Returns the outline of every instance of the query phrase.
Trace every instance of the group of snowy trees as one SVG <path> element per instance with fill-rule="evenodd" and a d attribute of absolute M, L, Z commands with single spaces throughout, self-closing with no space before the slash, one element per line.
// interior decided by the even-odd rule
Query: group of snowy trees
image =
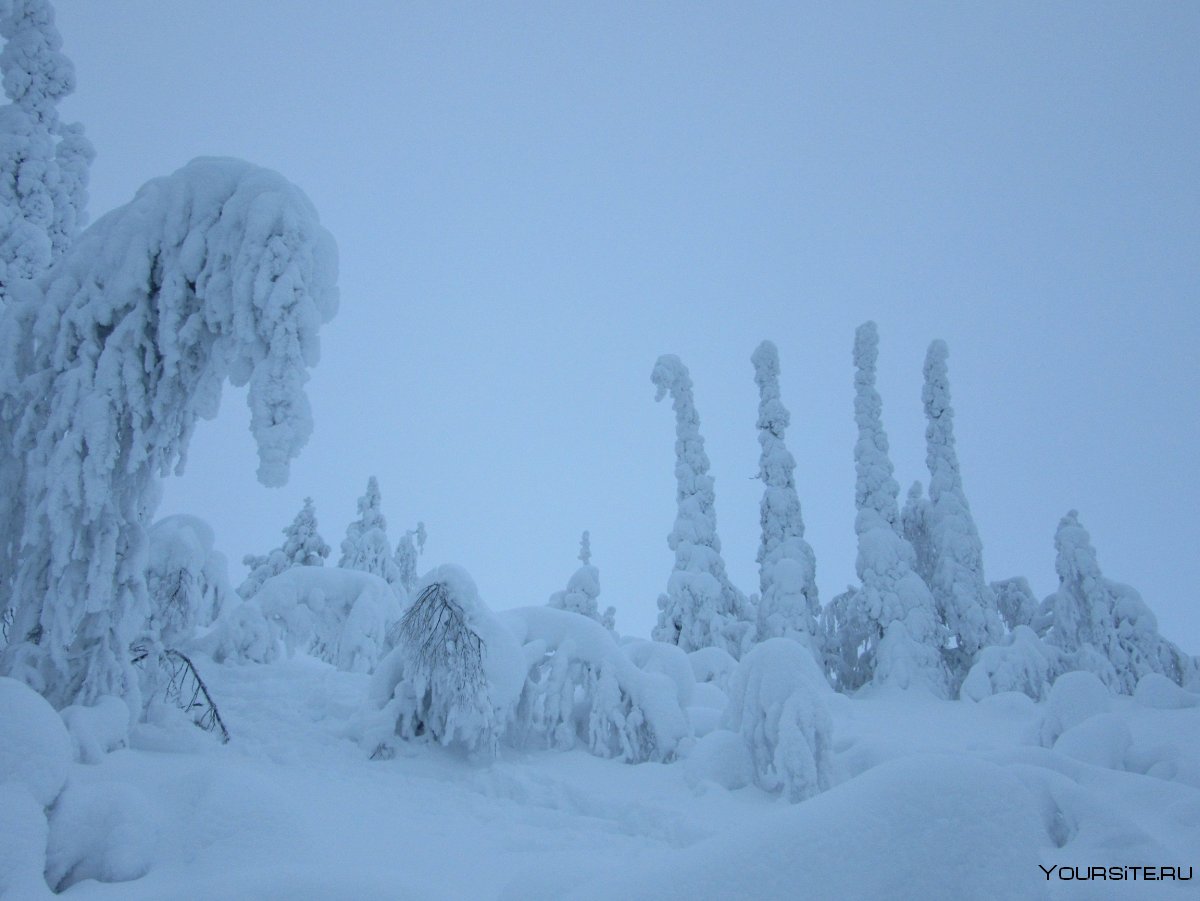
<path fill-rule="evenodd" d="M 1087 536 L 1073 511 L 1061 522 L 1055 541 L 1060 589 L 1039 605 L 1022 577 L 989 584 L 985 579 L 980 538 L 965 494 L 955 444 L 945 341 L 932 341 L 925 359 L 923 397 L 929 490 L 916 481 L 902 511 L 875 379 L 879 338 L 874 322 L 858 328 L 854 341 L 857 574 L 860 581 L 822 607 L 817 596 L 814 553 L 806 540 L 793 474 L 795 463 L 784 442 L 789 416 L 780 396 L 778 350 L 764 341 L 751 357 L 759 392 L 760 478 L 764 485 L 759 553 L 760 592 L 748 598 L 728 582 L 716 530 L 713 488 L 688 371 L 676 356 L 661 356 L 651 375 L 660 399 L 670 392 L 676 413 L 677 517 L 667 542 L 676 557 L 653 637 L 690 651 L 715 646 L 738 658 L 758 643 L 782 636 L 807 646 L 837 689 L 850 692 L 869 684 L 924 688 L 941 697 L 974 696 L 1016 689 L 1040 698 L 1060 672 L 1089 669 L 1116 691 L 1131 692 L 1141 676 L 1159 672 L 1181 685 L 1200 678 L 1197 662 L 1159 635 L 1154 618 L 1134 589 L 1103 579 Z"/>

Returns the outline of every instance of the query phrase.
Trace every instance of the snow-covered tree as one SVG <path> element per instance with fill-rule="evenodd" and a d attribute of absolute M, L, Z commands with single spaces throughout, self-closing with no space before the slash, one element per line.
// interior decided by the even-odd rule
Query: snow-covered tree
<path fill-rule="evenodd" d="M 887 437 L 882 424 L 882 401 L 876 389 L 876 365 L 878 354 L 878 332 L 873 321 L 857 328 L 854 350 L 856 373 L 855 418 L 859 433 L 855 448 L 858 552 L 855 565 L 862 586 L 845 600 L 854 608 L 841 611 L 839 619 L 856 630 L 852 638 L 865 631 L 867 637 L 859 649 L 859 662 L 845 670 L 861 679 L 907 687 L 921 685 L 942 696 L 947 692 L 946 672 L 941 657 L 944 635 L 930 591 L 915 570 L 916 560 L 913 548 L 902 536 L 898 503 L 899 487 L 894 478 Z"/>
<path fill-rule="evenodd" d="M 1127 585 L 1109 580 L 1102 575 L 1089 535 L 1080 523 L 1077 512 L 1072 509 L 1060 522 L 1055 536 L 1056 566 L 1060 582 L 1058 590 L 1052 597 L 1053 625 L 1047 639 L 1068 654 L 1069 669 L 1092 671 L 1113 690 L 1131 694 L 1139 679 L 1149 673 L 1160 673 L 1181 686 L 1196 677 L 1196 661 L 1158 633 L 1156 619 L 1136 590 Z"/>
<path fill-rule="evenodd" d="M 929 347 L 924 364 L 923 402 L 926 418 L 926 460 L 930 475 L 929 500 L 925 521 L 931 563 L 928 583 L 940 616 L 950 635 L 952 645 L 945 651 L 952 680 L 962 682 L 978 650 L 1001 640 L 1003 633 L 993 594 L 984 577 L 981 542 L 963 488 L 956 450 L 947 366 L 948 348 L 944 341 L 934 340 Z"/>
<path fill-rule="evenodd" d="M 166 648 L 179 648 L 201 627 L 214 623 L 234 593 L 229 584 L 225 557 L 214 548 L 215 541 L 212 529 L 206 522 L 193 516 L 175 515 L 158 520 L 148 530 L 149 553 L 146 577 L 150 606 L 149 626 L 151 635 Z"/>
<path fill-rule="evenodd" d="M 931 506 L 929 501 L 924 495 L 924 487 L 919 480 L 913 483 L 909 490 L 906 501 L 901 513 L 902 536 L 913 546 L 915 558 L 915 569 L 928 586 L 933 579 L 933 554 L 929 530 L 930 524 Z"/>
<path fill-rule="evenodd" d="M 579 559 L 582 564 L 570 578 L 566 589 L 553 593 L 550 597 L 548 605 L 553 608 L 566 610 L 583 615 L 598 622 L 602 621 L 602 615 L 599 609 L 597 599 L 600 593 L 598 569 L 590 563 L 591 556 L 589 531 L 584 531 L 581 538 Z"/>
<path fill-rule="evenodd" d="M 1044 630 L 1041 626 L 1040 606 L 1027 580 L 1023 577 L 1014 577 L 989 583 L 996 601 L 997 609 L 1006 627 L 1011 631 L 1022 625 L 1032 627 L 1039 635 Z"/>
<path fill-rule="evenodd" d="M 720 646 L 737 658 L 753 638 L 754 613 L 744 596 L 733 586 L 727 577 L 716 527 L 714 487 L 693 398 L 691 378 L 685 365 L 674 354 L 660 356 L 651 375 L 658 401 L 671 394 L 676 421 L 676 489 L 677 515 L 667 542 L 676 559 L 666 593 L 658 597 L 659 615 L 653 638 L 678 645 L 687 652 L 708 646 Z"/>
<path fill-rule="evenodd" d="M 8 300 L 15 280 L 33 278 L 46 270 L 72 243 L 86 219 L 88 168 L 95 153 L 79 125 L 60 123 L 56 104 L 75 89 L 74 67 L 60 51 L 61 38 L 55 25 L 53 10 L 46 0 L 8 0 L 0 4 L 0 36 L 6 41 L 0 55 L 0 73 L 9 103 L 0 108 L 0 306 Z"/>
<path fill-rule="evenodd" d="M 760 578 L 760 599 L 757 610 L 757 640 L 786 636 L 803 642 L 819 655 L 817 628 L 820 606 L 815 579 L 815 554 L 804 538 L 804 524 L 794 480 L 795 462 L 785 443 L 785 432 L 791 418 L 781 401 L 779 382 L 780 368 L 777 349 L 771 341 L 762 341 L 751 357 L 760 399 L 757 424 L 760 447 L 759 476 L 765 487 L 760 507 L 761 538 L 757 556 Z"/>
<path fill-rule="evenodd" d="M 283 544 L 264 555 L 245 555 L 243 562 L 250 572 L 237 590 L 238 595 L 247 600 L 253 597 L 267 580 L 295 566 L 323 566 L 331 551 L 317 530 L 315 504 L 311 498 L 305 498 L 303 506 L 290 525 L 282 530 L 286 540 Z"/>
<path fill-rule="evenodd" d="M 306 497 L 301 510 L 290 525 L 283 530 L 285 538 L 282 550 L 291 565 L 302 566 L 323 566 L 325 559 L 331 554 L 331 549 L 319 533 L 314 501 L 311 497 Z"/>
<path fill-rule="evenodd" d="M 137 686 L 129 661 L 128 643 L 147 616 L 145 527 L 159 499 L 158 478 L 182 469 L 196 421 L 215 416 L 224 380 L 249 385 L 250 427 L 259 447 L 259 481 L 276 486 L 287 480 L 289 461 L 305 443 L 313 426 L 304 384 L 319 355 L 318 328 L 336 312 L 336 248 L 305 195 L 277 174 L 232 159 L 201 159 L 144 186 L 131 203 L 95 222 L 57 263 L 4 309 L 0 325 L 0 347 L 9 348 L 32 335 L 27 351 L 0 363 L 0 383 L 15 454 L 21 465 L 19 501 L 0 511 L 1 535 L 18 536 L 19 558 L 0 577 L 16 600 L 16 640 L 0 657 L 0 670 L 35 684 L 56 705 L 116 694 L 136 702 Z"/>
<path fill-rule="evenodd" d="M 381 511 L 381 494 L 376 476 L 371 476 L 368 481 L 366 493 L 357 501 L 359 517 L 348 525 L 346 535 L 341 544 L 342 555 L 338 564 L 339 568 L 363 571 L 378 576 L 394 586 L 400 586 L 401 574 L 393 557 L 393 553 L 386 532 L 386 520 Z"/>
<path fill-rule="evenodd" d="M 410 596 L 418 581 L 417 564 L 419 556 L 423 553 L 426 536 L 425 526 L 423 522 L 418 522 L 415 530 L 406 531 L 398 541 L 394 557 L 394 561 L 398 571 L 399 583 Z"/>

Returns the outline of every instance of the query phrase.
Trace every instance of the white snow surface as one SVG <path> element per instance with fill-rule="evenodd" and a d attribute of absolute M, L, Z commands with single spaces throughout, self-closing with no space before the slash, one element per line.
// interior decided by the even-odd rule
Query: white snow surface
<path fill-rule="evenodd" d="M 135 728 L 130 746 L 107 754 L 95 765 L 65 762 L 66 789 L 48 819 L 23 783 L 0 780 L 0 882 L 14 899 L 38 898 L 48 833 L 54 872 L 73 860 L 78 878 L 67 892 L 72 899 L 357 899 L 756 898 L 1186 898 L 1195 882 L 1070 883 L 1046 880 L 1040 866 L 1195 865 L 1200 841 L 1200 789 L 1194 750 L 1200 743 L 1200 707 L 1159 708 L 1106 692 L 1105 711 L 1080 723 L 1108 732 L 1107 751 L 1129 738 L 1124 753 L 1088 763 L 1062 751 L 1030 742 L 1050 704 L 1009 692 L 967 703 L 881 687 L 853 699 L 828 692 L 837 785 L 794 806 L 744 781 L 746 765 L 733 732 L 713 732 L 678 763 L 630 765 L 584 752 L 502 748 L 496 760 L 480 765 L 433 743 L 402 744 L 392 760 L 370 760 L 346 728 L 366 693 L 368 678 L 303 655 L 269 664 L 219 664 L 194 656 L 234 738 L 225 746 L 190 725 L 163 720 Z M 570 614 L 531 607 L 549 624 Z"/>

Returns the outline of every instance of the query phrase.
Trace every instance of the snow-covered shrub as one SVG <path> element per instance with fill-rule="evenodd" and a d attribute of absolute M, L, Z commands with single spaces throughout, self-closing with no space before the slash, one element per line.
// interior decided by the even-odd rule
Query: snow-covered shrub
<path fill-rule="evenodd" d="M 11 586 L 16 603 L 16 640 L 0 656 L 0 671 L 35 682 L 57 706 L 115 693 L 137 704 L 138 682 L 128 648 L 149 614 L 146 590 L 147 526 L 160 496 L 158 479 L 181 467 L 198 419 L 215 417 L 224 380 L 249 387 L 250 427 L 259 448 L 259 479 L 270 486 L 284 483 L 292 459 L 311 434 L 312 420 L 304 385 L 319 356 L 318 329 L 336 312 L 336 248 L 304 194 L 275 173 L 229 159 L 197 159 L 173 175 L 146 183 L 131 203 L 97 221 L 0 316 L 0 401 L 13 431 L 0 454 L 0 485 L 21 484 L 21 493 L 0 511 L 0 545 L 19 536 L 20 553 L 14 573 L 0 552 L 0 585 Z"/>
<path fill-rule="evenodd" d="M 832 777 L 832 722 L 825 698 L 831 692 L 809 650 L 791 639 L 777 638 L 756 645 L 739 664 L 731 682 L 725 724 L 728 729 L 741 734 L 753 757 L 756 784 L 767 791 L 780 792 L 790 802 L 802 801 L 828 788 Z"/>
<path fill-rule="evenodd" d="M 1200 707 L 1200 694 L 1180 687 L 1169 679 L 1157 673 L 1148 673 L 1138 681 L 1133 697 L 1136 704 L 1143 707 L 1166 710 Z"/>
<path fill-rule="evenodd" d="M 460 567 L 445 563 L 431 570 L 418 586 L 416 597 L 396 629 L 396 645 L 380 663 L 369 691 L 368 706 L 376 709 L 363 732 L 374 756 L 389 756 L 394 736 L 407 740 L 426 736 L 443 745 L 461 747 L 474 756 L 494 757 L 512 709 L 519 698 L 526 670 L 524 656 L 514 635 L 484 604 L 470 575 Z"/>
<path fill-rule="evenodd" d="M 986 647 L 979 652 L 975 662 L 961 686 L 959 698 L 976 701 L 997 693 L 1013 691 L 1021 692 L 1036 700 L 1043 699 L 1062 667 L 1061 654 L 1054 648 L 1046 644 L 1026 625 L 1017 625 L 1005 644 Z"/>
<path fill-rule="evenodd" d="M 690 787 L 697 787 L 706 782 L 712 782 L 730 790 L 742 789 L 754 781 L 755 773 L 754 761 L 743 737 L 736 732 L 718 728 L 703 736 L 690 751 L 684 762 L 684 779 Z"/>
<path fill-rule="evenodd" d="M 1133 743 L 1132 734 L 1124 717 L 1113 713 L 1099 713 L 1065 730 L 1053 743 L 1054 751 L 1076 760 L 1095 766 L 1124 771 Z"/>
<path fill-rule="evenodd" d="M 760 576 L 760 599 L 757 606 L 757 641 L 773 637 L 790 637 L 805 643 L 818 653 L 817 628 L 820 606 L 815 578 L 815 554 L 804 538 L 804 523 L 794 480 L 795 462 L 785 443 L 785 433 L 791 416 L 782 403 L 779 384 L 780 368 L 778 352 L 773 342 L 763 341 L 751 356 L 760 398 L 757 423 L 760 448 L 759 477 L 764 486 L 760 509 L 761 538 L 757 556 Z"/>
<path fill-rule="evenodd" d="M 679 701 L 681 685 L 692 677 L 680 670 L 687 660 L 653 652 L 658 643 L 646 642 L 650 651 L 641 646 L 648 669 L 639 669 L 603 626 L 587 617 L 546 607 L 532 607 L 501 612 L 500 617 L 522 647 L 528 672 L 511 727 L 511 739 L 519 744 L 568 749 L 580 744 L 602 757 L 619 757 L 628 762 L 672 760 L 680 741 L 688 735 L 688 724 Z"/>
<path fill-rule="evenodd" d="M 651 636 L 656 640 L 677 644 L 687 652 L 712 645 L 719 646 L 737 658 L 753 639 L 754 613 L 745 597 L 728 580 L 716 528 L 714 484 L 695 406 L 690 373 L 678 357 L 665 354 L 658 359 L 651 375 L 659 402 L 670 393 L 676 422 L 676 519 L 667 544 L 676 557 L 666 593 L 660 596 L 658 622 Z"/>
<path fill-rule="evenodd" d="M 308 653 L 347 671 L 370 672 L 380 657 L 389 631 L 400 618 L 401 606 L 395 593 L 385 581 L 366 572 L 320 567 L 293 567 L 263 583 L 254 600 L 289 654 Z"/>
<path fill-rule="evenodd" d="M 44 699 L 23 683 L 11 678 L 0 677 L 0 783 L 13 781 L 24 785 L 41 806 L 49 806 L 60 794 L 66 781 L 72 758 L 72 740 L 61 717 Z"/>
<path fill-rule="evenodd" d="M 696 683 L 704 683 L 711 682 L 724 692 L 727 688 L 730 677 L 737 666 L 737 661 L 725 651 L 716 647 L 699 648 L 687 654 Z"/>
<path fill-rule="evenodd" d="M 411 594 L 415 589 L 418 581 L 417 564 L 419 556 L 423 553 L 425 541 L 427 537 L 424 522 L 418 522 L 416 528 L 405 532 L 398 541 L 393 560 L 396 564 L 399 583 L 406 593 Z"/>
<path fill-rule="evenodd" d="M 195 516 L 175 515 L 158 520 L 148 531 L 149 557 L 146 577 L 150 606 L 149 630 L 165 647 L 178 647 L 192 637 L 198 627 L 208 626 L 215 621 L 233 593 L 229 584 L 225 557 L 214 549 L 214 533 L 207 523 Z"/>
<path fill-rule="evenodd" d="M 676 645 L 642 639 L 630 638 L 621 641 L 620 648 L 638 668 L 646 672 L 660 673 L 668 677 L 676 687 L 677 699 L 681 707 L 688 707 L 692 702 L 696 680 L 690 657 Z"/>
<path fill-rule="evenodd" d="M 1158 634 L 1156 618 L 1133 587 L 1104 578 L 1088 534 L 1079 521 L 1078 514 L 1072 510 L 1061 520 L 1055 536 L 1056 566 L 1060 581 L 1059 590 L 1052 596 L 1053 626 L 1048 639 L 1066 653 L 1073 668 L 1091 670 L 1114 690 L 1128 694 L 1133 692 L 1139 679 L 1150 672 L 1163 674 L 1179 685 L 1186 685 L 1196 677 L 1197 661 Z"/>
<path fill-rule="evenodd" d="M 99 763 L 106 753 L 128 745 L 130 726 L 130 712 L 128 707 L 121 699 L 114 696 L 103 696 L 92 706 L 71 705 L 59 712 L 70 735 L 76 761 L 90 764 Z"/>
<path fill-rule="evenodd" d="M 83 880 L 92 879 L 102 882 L 122 882 L 138 879 L 149 871 L 157 842 L 158 824 L 154 808 L 145 793 L 131 783 L 102 782 L 91 784 L 70 784 L 50 813 L 46 863 L 46 880 L 60 892 Z"/>
<path fill-rule="evenodd" d="M 1112 698 L 1109 691 L 1096 675 L 1090 672 L 1075 671 L 1066 673 L 1055 681 L 1048 696 L 1038 731 L 1041 744 L 1046 747 L 1052 747 L 1060 735 L 1091 717 L 1107 712 L 1111 705 Z"/>
<path fill-rule="evenodd" d="M 204 636 L 192 642 L 191 647 L 209 655 L 215 662 L 268 663 L 278 659 L 283 650 L 282 643 L 277 636 L 277 632 L 267 620 L 256 599 L 229 607 L 214 627 Z"/>

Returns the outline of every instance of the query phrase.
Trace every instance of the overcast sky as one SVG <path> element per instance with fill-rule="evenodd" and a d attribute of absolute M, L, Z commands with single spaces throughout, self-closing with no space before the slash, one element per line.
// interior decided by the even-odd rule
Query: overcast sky
<path fill-rule="evenodd" d="M 186 474 L 168 484 L 161 513 L 188 511 L 210 520 L 238 582 L 242 555 L 274 548 L 305 495 L 314 496 L 323 533 L 336 550 L 370 474 L 379 476 L 392 539 L 424 519 L 430 535 L 423 564 L 463 563 L 493 608 L 543 603 L 574 571 L 580 530 L 589 529 L 604 592 L 623 632 L 647 635 L 673 561 L 665 540 L 674 516 L 673 417 L 648 380 L 657 355 L 677 352 L 689 367 L 716 484 L 718 525 L 731 577 L 748 592 L 757 588 L 758 499 L 755 385 L 749 355 L 763 337 L 779 345 L 798 486 L 824 602 L 855 580 L 852 331 L 867 318 L 881 327 L 880 392 L 901 490 L 925 475 L 920 370 L 929 340 L 947 340 L 959 455 L 990 578 L 1027 575 L 1039 597 L 1055 589 L 1053 534 L 1060 516 L 1077 507 L 1107 576 L 1138 587 L 1171 640 L 1200 653 L 1200 402 L 1200 53 L 1200 5 L 1192 3 L 795 4 L 443 4 L 57 0 L 58 23 L 79 80 L 63 116 L 82 121 L 99 154 L 92 170 L 92 218 L 129 200 L 139 185 L 200 155 L 237 156 L 279 171 L 306 190 L 340 245 L 342 311 L 324 331 L 322 360 L 310 384 L 317 430 L 283 490 L 259 487 L 243 396 L 228 390 L 219 419 L 198 428 Z"/>

